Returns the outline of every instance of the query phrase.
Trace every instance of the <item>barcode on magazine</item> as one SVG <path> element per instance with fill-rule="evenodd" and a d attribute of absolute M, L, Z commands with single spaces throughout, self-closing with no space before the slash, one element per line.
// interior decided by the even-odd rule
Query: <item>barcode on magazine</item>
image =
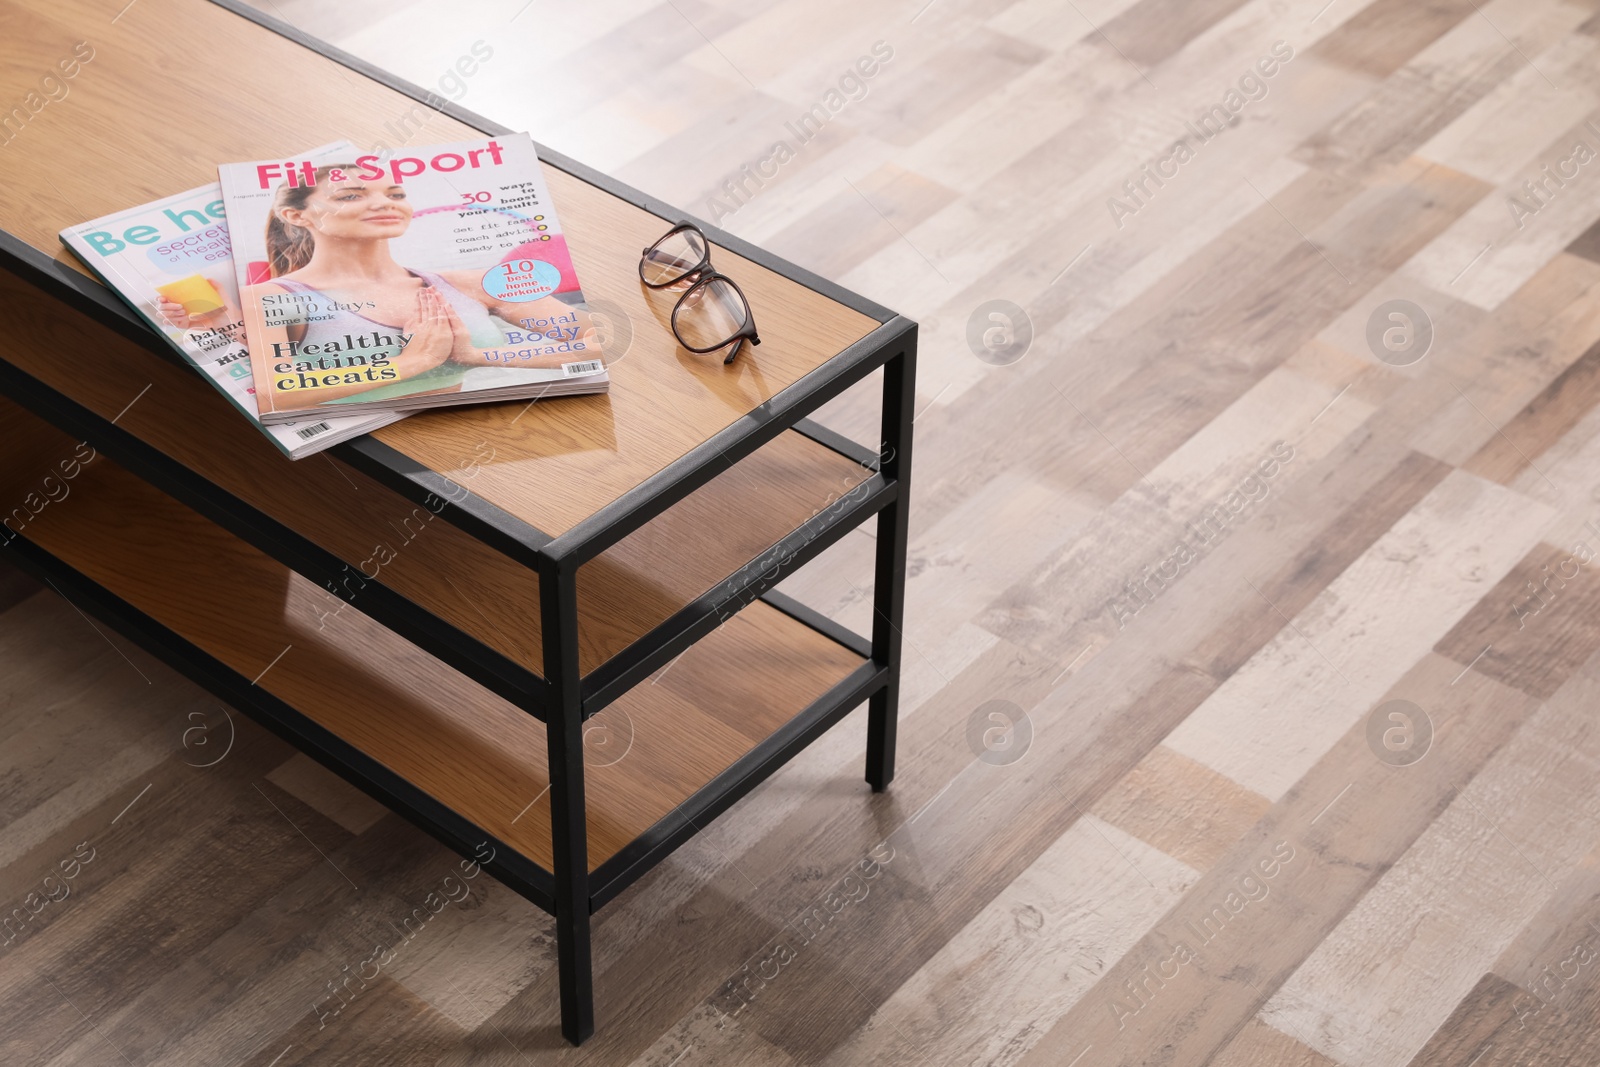
<path fill-rule="evenodd" d="M 328 423 L 323 422 L 312 426 L 296 431 L 298 437 L 303 440 L 309 439 L 332 428 Z"/>
<path fill-rule="evenodd" d="M 593 374 L 599 372 L 605 368 L 602 360 L 591 360 L 580 362 L 563 364 L 561 369 L 564 377 Z"/>

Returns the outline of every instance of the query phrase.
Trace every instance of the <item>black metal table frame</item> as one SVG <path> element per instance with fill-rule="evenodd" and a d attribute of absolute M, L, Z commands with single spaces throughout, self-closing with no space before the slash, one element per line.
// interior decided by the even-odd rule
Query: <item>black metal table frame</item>
<path fill-rule="evenodd" d="M 370 436 L 337 445 L 331 453 L 538 573 L 543 642 L 541 675 L 493 650 L 142 440 L 0 357 L 0 391 L 280 562 L 316 583 L 547 724 L 554 870 L 547 871 L 369 756 L 22 536 L 0 541 L 23 566 L 145 648 L 465 856 L 480 858 L 494 877 L 556 917 L 562 1034 L 575 1045 L 594 1033 L 590 916 L 861 703 L 869 702 L 865 779 L 878 792 L 893 778 L 907 544 L 907 514 L 916 350 L 916 324 L 703 222 L 712 241 L 879 321 L 869 335 L 558 537 L 547 535 Z M 588 869 L 582 740 L 584 722 L 757 598 L 862 656 L 867 661 L 593 872 Z M 744 567 L 585 676 L 578 665 L 578 568 L 781 434 L 793 429 L 868 469 L 863 481 Z M 862 638 L 771 588 L 873 515 L 877 520 L 873 625 L 870 638 Z M 166 360 L 188 365 L 108 289 L 1 230 L 0 264 Z M 212 2 L 487 134 L 511 133 L 235 0 Z M 877 454 L 809 420 L 811 412 L 882 367 L 881 447 Z M 540 159 L 668 221 L 685 214 L 541 146 Z"/>

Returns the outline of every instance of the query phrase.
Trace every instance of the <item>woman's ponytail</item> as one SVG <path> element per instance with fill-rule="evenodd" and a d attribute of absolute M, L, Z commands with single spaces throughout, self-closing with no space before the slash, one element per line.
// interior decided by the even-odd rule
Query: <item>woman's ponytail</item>
<path fill-rule="evenodd" d="M 276 278 L 302 268 L 310 261 L 315 245 L 314 238 L 307 227 L 289 225 L 280 218 L 275 204 L 266 226 L 266 247 L 270 278 Z"/>

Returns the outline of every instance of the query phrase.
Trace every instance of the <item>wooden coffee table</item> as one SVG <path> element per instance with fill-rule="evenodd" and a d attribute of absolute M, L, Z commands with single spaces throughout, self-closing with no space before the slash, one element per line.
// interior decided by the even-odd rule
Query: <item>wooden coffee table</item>
<path fill-rule="evenodd" d="M 25 569 L 495 875 L 557 918 L 562 1030 L 575 1043 L 593 1033 L 589 916 L 859 704 L 868 703 L 866 779 L 878 791 L 893 777 L 916 324 L 710 227 L 718 268 L 739 280 L 755 307 L 764 343 L 729 366 L 679 350 L 664 322 L 672 300 L 644 290 L 635 273 L 640 250 L 683 214 L 541 147 L 585 293 L 618 309 L 628 340 L 609 395 L 423 413 L 320 455 L 291 464 L 57 243 L 60 228 L 214 180 L 216 162 L 274 156 L 343 137 L 369 147 L 426 94 L 240 5 L 196 0 L 145 2 L 114 20 L 90 0 L 0 0 L 0 101 L 21 101 L 85 39 L 94 52 L 65 83 L 71 91 L 13 122 L 0 155 L 0 542 Z M 874 515 L 878 529 L 872 634 L 858 637 L 772 588 Z M 881 447 L 864 448 L 808 420 L 808 414 L 882 367 Z M 450 106 L 426 123 L 426 142 L 505 130 Z M 67 466 L 84 440 L 103 458 Z"/>

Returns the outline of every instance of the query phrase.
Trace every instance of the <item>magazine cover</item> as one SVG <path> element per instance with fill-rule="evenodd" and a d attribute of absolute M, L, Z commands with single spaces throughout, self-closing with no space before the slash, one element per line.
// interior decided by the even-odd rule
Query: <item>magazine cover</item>
<path fill-rule="evenodd" d="M 525 133 L 335 159 L 304 158 L 228 164 L 218 168 L 234 245 L 256 394 L 263 422 L 605 391 L 609 387 L 603 358 L 532 141 Z"/>
<path fill-rule="evenodd" d="M 251 369 L 242 328 L 240 308 L 220 186 L 213 184 L 63 230 L 60 237 L 85 265 L 169 341 L 290 458 L 297 459 L 397 420 L 401 413 L 314 419 L 265 427 L 259 422 Z"/>

